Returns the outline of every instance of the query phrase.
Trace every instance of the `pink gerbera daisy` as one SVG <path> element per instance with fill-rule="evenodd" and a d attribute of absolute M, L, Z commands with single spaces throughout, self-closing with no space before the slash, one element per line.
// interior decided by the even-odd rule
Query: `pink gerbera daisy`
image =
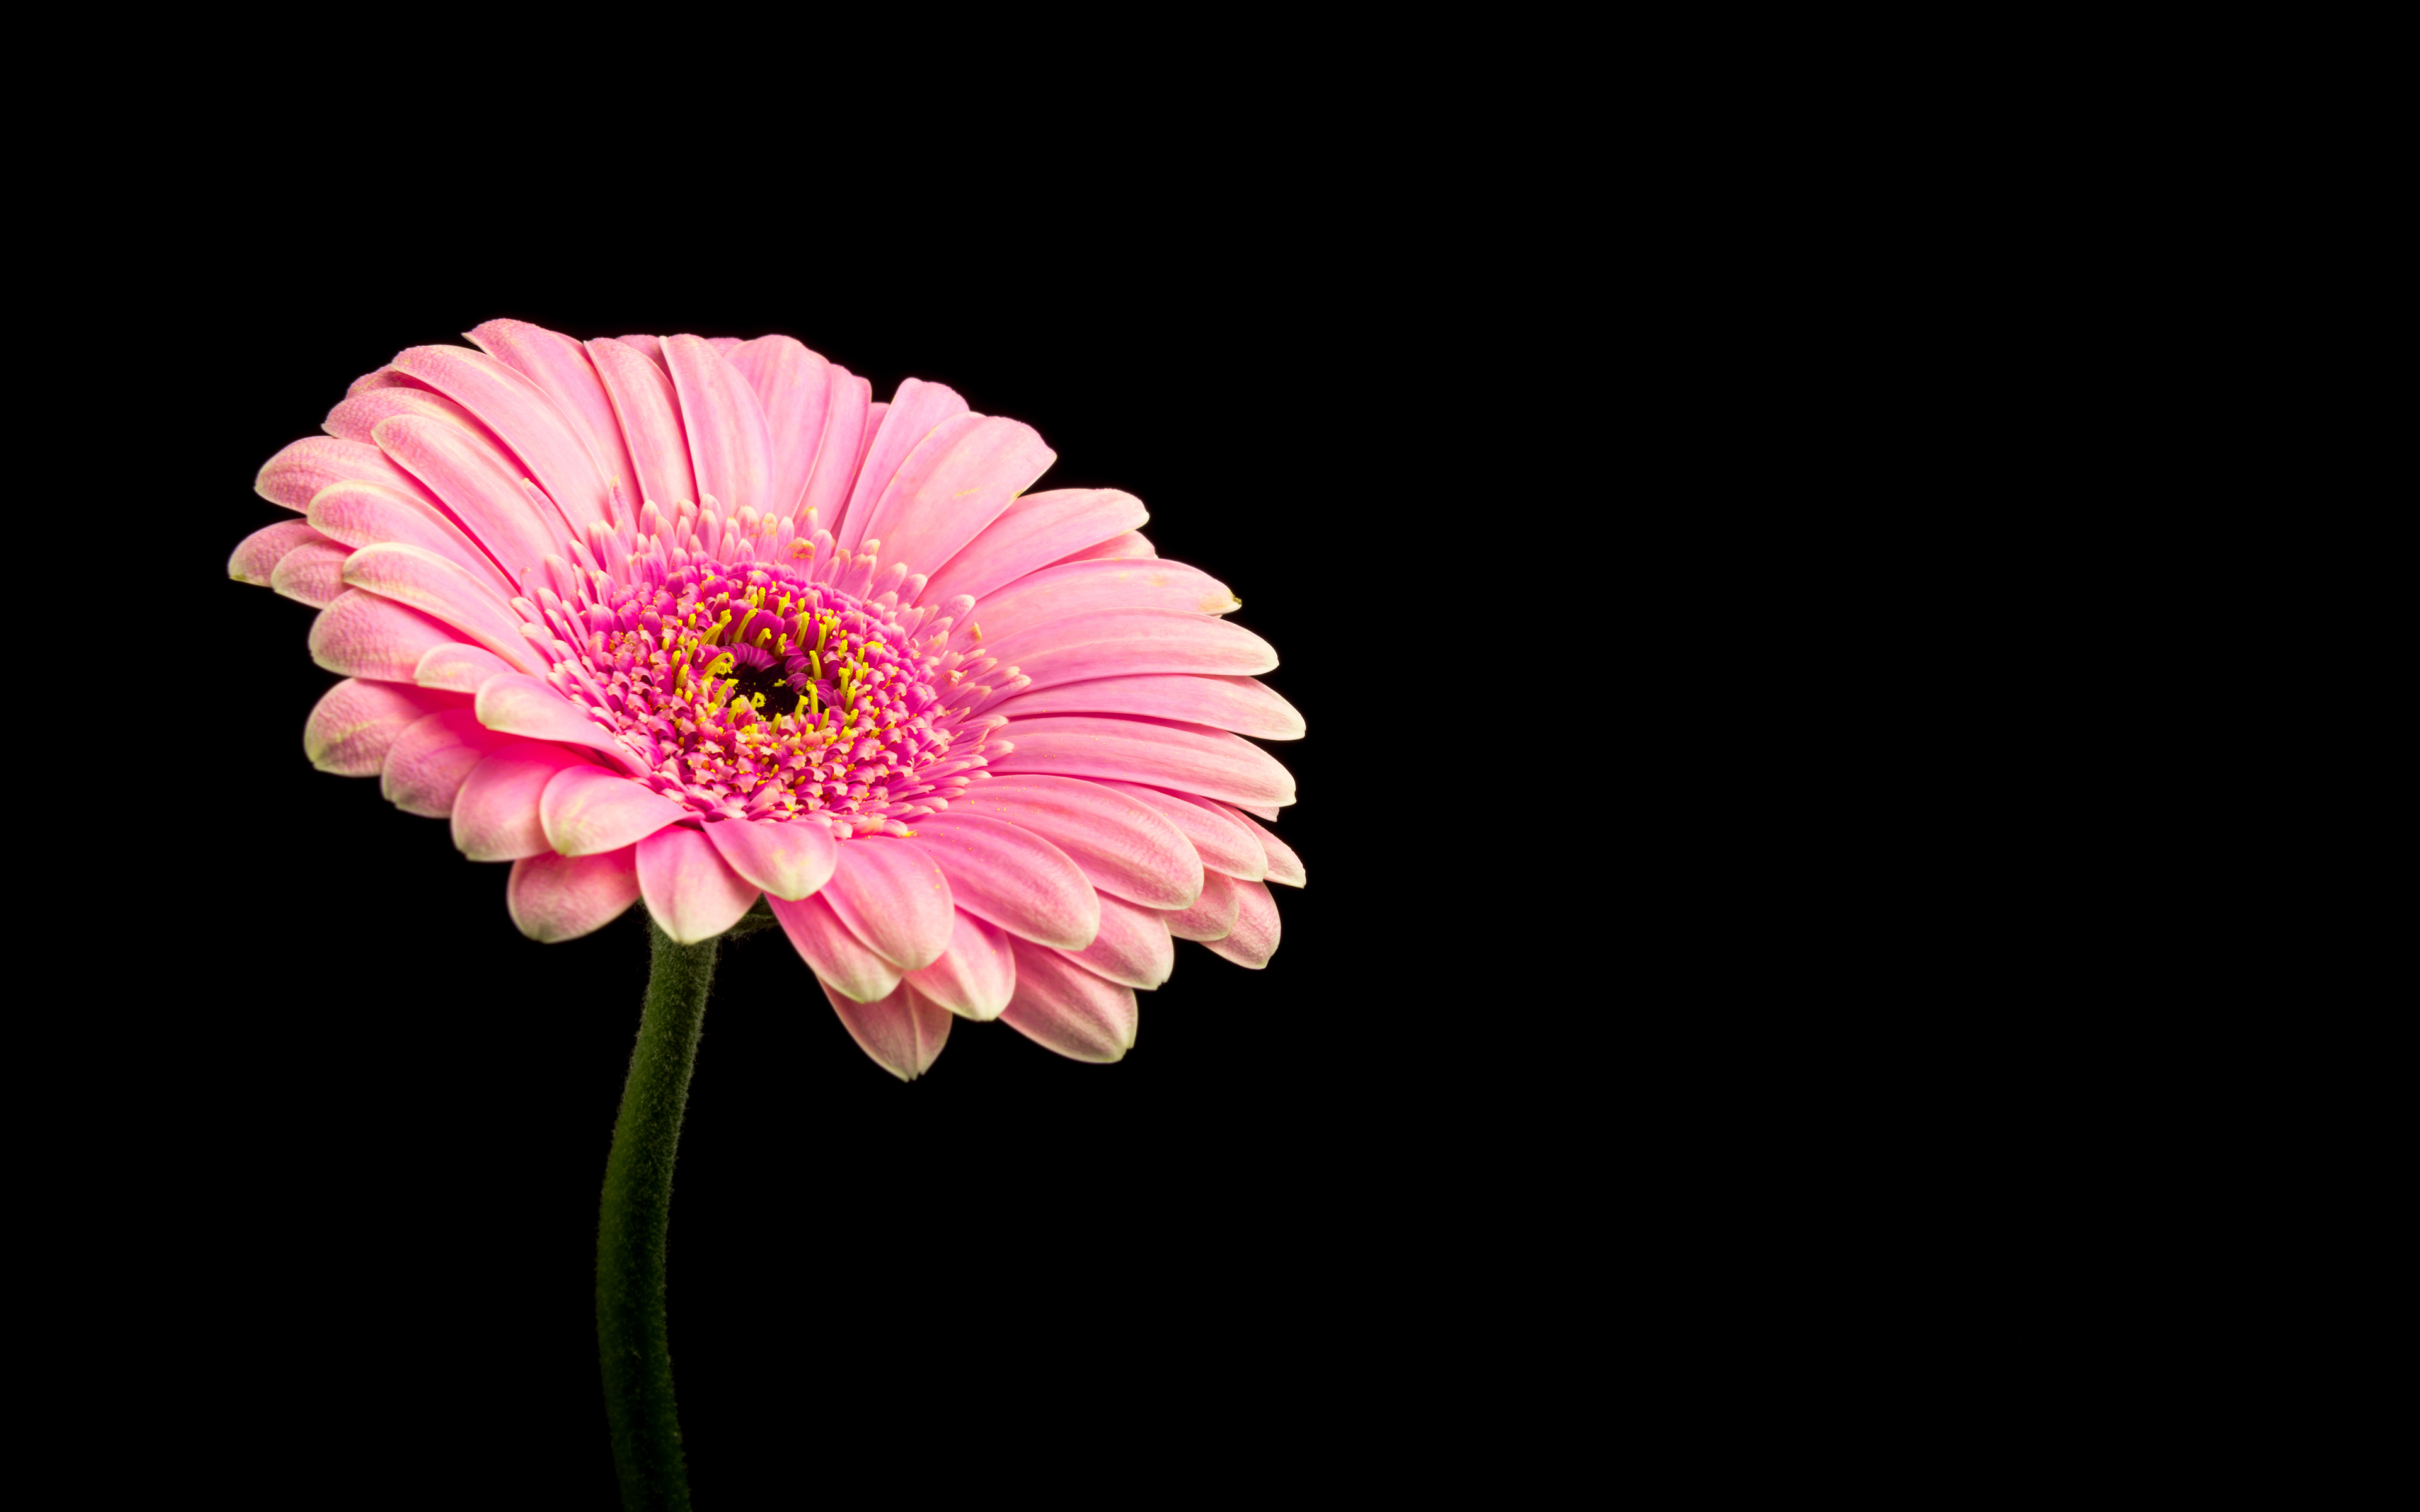
<path fill-rule="evenodd" d="M 312 656 L 341 676 L 307 721 L 304 748 L 320 770 L 369 777 L 407 811 L 446 819 L 466 856 L 512 863 L 506 903 L 523 933 L 549 942 L 588 934 L 640 901 L 672 941 L 694 944 L 728 932 L 764 900 L 861 1047 L 903 1079 L 929 1068 L 955 1017 L 1001 1020 L 1063 1056 L 1115 1061 L 1135 1042 L 1137 993 L 1167 980 L 1178 937 L 1259 968 L 1280 938 L 1270 882 L 1302 885 L 1301 863 L 1264 825 L 1295 797 L 1285 768 L 1248 740 L 1301 736 L 1300 715 L 1253 675 L 1277 664 L 1266 641 L 1222 618 L 1238 600 L 1207 574 L 1153 557 L 1138 500 L 1109 488 L 1024 493 L 1054 458 L 1031 426 L 973 412 L 949 387 L 908 379 L 885 405 L 868 384 L 792 340 L 632 336 L 584 343 L 523 322 L 492 321 L 469 333 L 478 348 L 416 347 L 354 384 L 315 438 L 287 446 L 260 471 L 258 492 L 304 517 L 263 528 L 236 548 L 230 573 L 318 608 Z"/>

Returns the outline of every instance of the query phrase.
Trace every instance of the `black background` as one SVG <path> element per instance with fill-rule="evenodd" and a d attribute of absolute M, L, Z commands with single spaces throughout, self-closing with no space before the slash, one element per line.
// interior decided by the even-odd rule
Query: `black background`
<path fill-rule="evenodd" d="M 1282 662 L 1266 679 L 1307 715 L 1307 739 L 1272 745 L 1301 795 L 1275 827 L 1306 860 L 1309 887 L 1278 889 L 1284 941 L 1260 973 L 1181 945 L 1174 979 L 1143 1000 L 1138 1047 L 1114 1067 L 1068 1063 L 1000 1026 L 959 1025 L 930 1074 L 903 1086 L 859 1053 L 778 932 L 726 946 L 693 1083 L 672 1215 L 670 1328 L 699 1504 L 728 1506 L 841 1473 L 1070 1487 L 1097 1473 L 1109 1445 L 1149 1445 L 1186 1482 L 1251 1486 L 1354 1423 L 1355 1456 L 1419 1452 L 1372 1402 L 1491 1326 L 1448 1303 L 1517 1219 L 1520 1194 L 1500 1158 L 1534 1114 L 1521 1089 L 1556 1053 L 1514 886 L 1486 861 L 1514 823 L 1497 789 L 1520 741 L 1468 661 L 1473 553 L 1516 501 L 1456 459 L 1514 422 L 1484 398 L 1486 324 L 1421 294 L 1435 270 L 1357 206 L 1308 199 L 1242 220 L 1189 208 L 1054 230 L 854 226 L 848 246 L 728 229 L 673 235 L 613 215 L 611 256 L 570 239 L 561 215 L 485 224 L 480 256 L 431 255 L 458 226 L 261 224 L 201 275 L 121 289 L 122 311 L 189 316 L 164 417 L 173 504 L 152 539 L 207 737 L 160 820 L 181 839 L 138 869 L 160 920 L 116 967 L 126 1024 L 165 1079 L 132 1183 L 163 1267 L 216 1301 L 190 1359 L 261 1414 L 271 1504 L 327 1504 L 332 1485 L 436 1497 L 479 1463 L 470 1504 L 612 1505 L 594 1354 L 591 1283 L 597 1195 L 646 969 L 641 909 L 588 939 L 545 948 L 520 938 L 504 909 L 504 868 L 462 860 L 442 823 L 401 814 L 367 781 L 314 773 L 300 749 L 304 716 L 333 680 L 307 657 L 308 609 L 225 578 L 235 543 L 286 513 L 250 492 L 255 471 L 394 352 L 512 316 L 574 335 L 789 333 L 889 393 L 907 376 L 950 383 L 977 409 L 1031 422 L 1060 456 L 1037 486 L 1117 486 L 1144 500 L 1156 549 L 1227 581 Z M 175 676 L 129 666 L 121 698 L 176 699 Z"/>

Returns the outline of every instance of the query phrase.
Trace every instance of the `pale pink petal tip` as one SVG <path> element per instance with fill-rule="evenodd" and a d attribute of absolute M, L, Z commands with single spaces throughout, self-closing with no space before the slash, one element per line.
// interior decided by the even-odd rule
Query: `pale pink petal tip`
<path fill-rule="evenodd" d="M 642 895 L 655 921 L 677 943 L 693 944 L 717 936 L 734 926 L 760 896 L 760 889 L 735 872 L 701 831 L 675 825 L 656 832 L 638 841 L 636 861 Z"/>
<path fill-rule="evenodd" d="M 427 715 L 407 728 L 387 752 L 381 774 L 381 794 L 406 812 L 431 818 L 449 818 L 462 782 L 486 756 L 510 739 L 482 728 L 471 708 L 453 708 Z"/>
<path fill-rule="evenodd" d="M 903 973 L 871 949 L 843 923 L 820 894 L 798 902 L 770 898 L 769 908 L 795 948 L 827 988 L 862 1003 L 889 995 L 898 985 Z"/>
<path fill-rule="evenodd" d="M 1018 941 L 1014 944 L 1017 979 L 1015 996 L 1001 1018 L 1022 1035 L 1068 1058 L 1098 1063 L 1116 1062 L 1136 1043 L 1137 1002 L 1134 988 L 1104 980 L 1055 951 Z"/>
<path fill-rule="evenodd" d="M 1254 970 L 1264 968 L 1277 949 L 1280 937 L 1280 919 L 1274 899 L 1264 883 L 1239 881 L 1232 883 L 1238 903 L 1237 914 L 1228 933 L 1216 940 L 1202 942 L 1208 949 L 1238 964 Z"/>
<path fill-rule="evenodd" d="M 467 701 L 457 695 L 392 683 L 348 679 L 334 686 L 319 701 L 305 722 L 304 753 L 317 769 L 339 775 L 364 777 L 380 775 L 390 749 L 406 730 L 426 716 L 445 708 L 462 706 Z"/>
<path fill-rule="evenodd" d="M 640 891 L 633 847 L 605 854 L 572 857 L 547 853 L 515 861 L 507 890 L 508 910 L 517 927 L 529 938 L 544 943 L 557 943 L 588 934 L 613 921 L 639 899 Z"/>
<path fill-rule="evenodd" d="M 803 821 L 776 824 L 743 820 L 708 825 L 704 832 L 736 872 L 775 898 L 795 902 L 815 893 L 830 878 L 836 867 L 839 846 L 823 825 Z"/>
<path fill-rule="evenodd" d="M 550 780 L 540 798 L 540 817 L 549 842 L 557 853 L 568 856 L 600 854 L 633 844 L 682 818 L 682 810 L 671 801 L 624 778 L 585 765 L 567 767 Z"/>
<path fill-rule="evenodd" d="M 329 539 L 305 520 L 285 520 L 264 528 L 244 538 L 230 556 L 227 569 L 232 579 L 258 586 L 271 586 L 275 569 L 287 553 L 307 543 L 325 542 Z"/>
<path fill-rule="evenodd" d="M 923 995 L 955 1014 L 979 1022 L 998 1018 L 1013 995 L 1016 978 L 1010 935 L 1003 931 L 959 909 L 954 916 L 951 944 L 938 960 L 907 975 Z"/>
<path fill-rule="evenodd" d="M 855 1000 L 824 983 L 825 995 L 853 1040 L 867 1056 L 902 1081 L 912 1080 L 929 1069 L 946 1043 L 953 1015 L 904 981 L 886 996 L 864 1002 Z"/>

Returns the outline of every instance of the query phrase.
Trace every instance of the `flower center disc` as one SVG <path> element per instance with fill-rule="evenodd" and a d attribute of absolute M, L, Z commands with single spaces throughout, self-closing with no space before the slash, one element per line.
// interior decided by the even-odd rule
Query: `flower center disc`
<path fill-rule="evenodd" d="M 883 576 L 892 590 L 869 599 L 875 558 L 834 549 L 825 532 L 795 538 L 790 522 L 743 509 L 735 521 L 685 504 L 670 523 L 650 503 L 636 533 L 593 526 L 582 569 L 547 575 L 566 594 L 539 586 L 535 609 L 556 634 L 550 682 L 647 766 L 646 784 L 706 819 L 820 820 L 837 835 L 908 832 L 905 822 L 944 807 L 983 766 L 982 739 L 997 722 L 967 713 L 983 689 L 958 687 L 957 656 L 943 654 L 950 624 L 929 608 L 900 609 L 897 566 Z"/>

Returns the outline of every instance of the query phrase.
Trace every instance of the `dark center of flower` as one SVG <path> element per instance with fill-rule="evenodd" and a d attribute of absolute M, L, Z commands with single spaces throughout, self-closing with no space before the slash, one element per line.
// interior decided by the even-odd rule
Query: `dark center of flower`
<path fill-rule="evenodd" d="M 807 676 L 794 676 L 781 659 L 756 647 L 743 645 L 725 648 L 736 663 L 727 671 L 737 696 L 747 701 L 750 706 L 768 717 L 793 712 L 812 684 Z"/>

